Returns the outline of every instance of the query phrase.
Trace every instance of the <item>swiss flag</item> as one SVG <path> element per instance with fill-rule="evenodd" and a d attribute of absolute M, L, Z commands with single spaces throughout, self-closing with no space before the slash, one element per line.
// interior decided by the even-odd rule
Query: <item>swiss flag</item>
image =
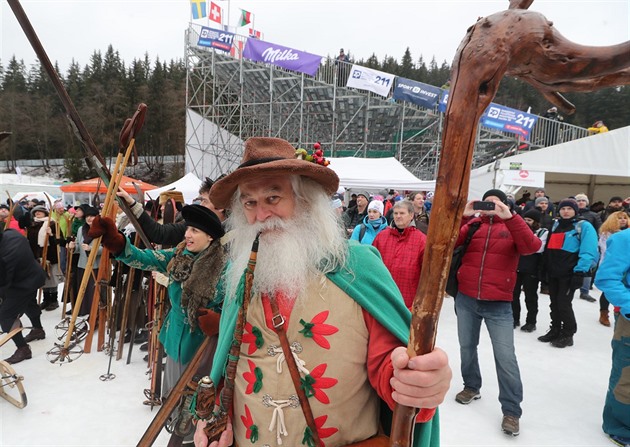
<path fill-rule="evenodd" d="M 209 14 L 209 19 L 216 22 L 220 24 L 222 24 L 222 10 L 220 6 L 213 2 L 211 2 L 211 6 Z"/>

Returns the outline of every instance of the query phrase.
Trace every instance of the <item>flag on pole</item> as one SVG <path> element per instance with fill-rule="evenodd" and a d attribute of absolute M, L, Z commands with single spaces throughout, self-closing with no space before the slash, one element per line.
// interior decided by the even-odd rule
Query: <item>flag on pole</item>
<path fill-rule="evenodd" d="M 222 10 L 220 6 L 219 6 L 215 3 L 211 1 L 211 6 L 209 14 L 209 19 L 216 22 L 220 24 L 222 24 Z"/>
<path fill-rule="evenodd" d="M 249 36 L 258 39 L 262 39 L 262 35 L 261 31 L 256 30 L 252 28 L 249 28 Z"/>
<path fill-rule="evenodd" d="M 205 18 L 207 15 L 207 7 L 206 0 L 190 0 L 191 2 L 192 16 L 193 19 L 198 19 Z"/>
<path fill-rule="evenodd" d="M 252 22 L 252 18 L 253 14 L 252 13 L 245 10 L 241 9 L 242 12 L 240 24 L 239 26 L 244 26 Z"/>

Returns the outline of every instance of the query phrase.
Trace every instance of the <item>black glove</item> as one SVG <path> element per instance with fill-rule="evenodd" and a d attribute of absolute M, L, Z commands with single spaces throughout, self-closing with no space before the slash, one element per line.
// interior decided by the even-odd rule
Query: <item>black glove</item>
<path fill-rule="evenodd" d="M 581 287 L 582 287 L 584 281 L 585 275 L 584 273 L 580 272 L 574 272 L 574 273 L 571 278 L 570 285 L 571 290 L 575 290 Z"/>

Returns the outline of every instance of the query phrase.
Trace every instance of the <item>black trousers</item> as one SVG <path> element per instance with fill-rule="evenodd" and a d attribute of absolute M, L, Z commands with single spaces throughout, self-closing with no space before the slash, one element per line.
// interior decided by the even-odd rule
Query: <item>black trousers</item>
<path fill-rule="evenodd" d="M 0 326 L 3 332 L 9 332 L 18 317 L 25 313 L 34 328 L 42 328 L 40 317 L 41 313 L 40 307 L 37 303 L 37 290 L 33 291 L 26 291 L 18 295 L 12 294 L 4 299 L 0 307 Z M 14 335 L 12 339 L 18 348 L 22 347 L 27 345 L 21 332 Z"/>
<path fill-rule="evenodd" d="M 527 311 L 526 323 L 535 325 L 537 320 L 538 306 L 538 292 L 537 294 L 539 280 L 537 275 L 530 274 L 521 272 L 517 272 L 517 276 L 513 294 L 512 309 L 515 322 L 520 322 L 521 309 L 520 296 L 521 290 L 523 290 L 525 295 L 525 303 Z"/>
<path fill-rule="evenodd" d="M 577 329 L 577 325 L 572 305 L 573 296 L 576 289 L 570 286 L 571 280 L 571 276 L 563 277 L 549 277 L 549 284 L 551 326 L 556 329 L 560 329 L 566 335 L 572 335 L 576 333 Z"/>

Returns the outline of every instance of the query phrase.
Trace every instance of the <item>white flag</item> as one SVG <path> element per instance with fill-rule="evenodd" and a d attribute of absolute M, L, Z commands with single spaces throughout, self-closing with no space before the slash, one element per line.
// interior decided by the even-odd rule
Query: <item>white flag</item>
<path fill-rule="evenodd" d="M 391 74 L 356 65 L 353 65 L 346 86 L 371 91 L 382 96 L 387 97 L 392 86 L 395 76 Z"/>

